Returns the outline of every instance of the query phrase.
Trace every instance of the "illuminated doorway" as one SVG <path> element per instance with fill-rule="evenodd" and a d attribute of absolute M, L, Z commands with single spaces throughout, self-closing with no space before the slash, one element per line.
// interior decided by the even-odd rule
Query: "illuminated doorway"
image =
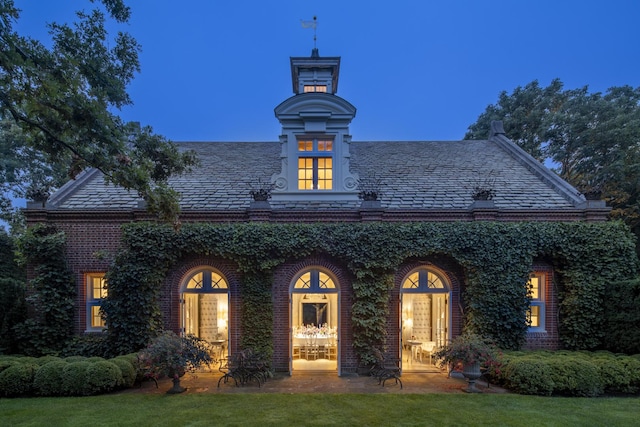
<path fill-rule="evenodd" d="M 229 299 L 228 284 L 221 274 L 210 268 L 200 268 L 189 274 L 183 283 L 181 296 L 182 330 L 184 334 L 192 334 L 208 342 L 212 349 L 212 358 L 217 359 L 226 356 L 229 344 L 228 318 L 229 320 L 228 303 Z"/>
<path fill-rule="evenodd" d="M 339 355 L 338 353 L 339 325 L 338 289 L 333 279 L 325 272 L 315 269 L 311 269 L 302 273 L 293 281 L 290 298 L 291 306 L 291 352 L 290 356 L 291 364 L 291 371 L 337 371 Z"/>
<path fill-rule="evenodd" d="M 401 353 L 403 371 L 428 371 L 437 369 L 432 354 L 439 348 L 448 343 L 450 327 L 450 313 L 449 309 L 450 289 L 448 285 L 441 276 L 432 270 L 424 268 L 420 268 L 411 272 L 402 283 L 401 292 L 401 310 L 402 316 Z"/>

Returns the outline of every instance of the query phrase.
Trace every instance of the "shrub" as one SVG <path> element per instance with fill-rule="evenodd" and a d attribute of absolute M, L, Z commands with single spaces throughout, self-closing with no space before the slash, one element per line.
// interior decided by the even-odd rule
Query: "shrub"
<path fill-rule="evenodd" d="M 85 392 L 88 394 L 97 394 L 111 391 L 123 383 L 122 374 L 118 366 L 110 362 L 102 360 L 103 361 L 96 361 L 88 366 L 85 372 L 86 384 Z"/>
<path fill-rule="evenodd" d="M 79 356 L 92 357 L 96 356 L 103 357 L 107 354 L 107 347 L 106 334 L 85 334 L 87 335 L 75 336 L 70 340 L 69 340 L 62 352 L 62 356 Z"/>
<path fill-rule="evenodd" d="M 452 342 L 434 353 L 435 359 L 440 361 L 442 364 L 454 366 L 459 363 L 467 365 L 478 363 L 482 366 L 486 367 L 499 363 L 499 352 L 496 347 L 481 336 L 471 333 L 466 332 L 461 335 L 457 336 Z"/>
<path fill-rule="evenodd" d="M 88 395 L 90 391 L 86 386 L 86 372 L 91 363 L 84 361 L 70 362 L 63 368 L 63 395 L 78 396 Z"/>
<path fill-rule="evenodd" d="M 504 381 L 507 388 L 519 394 L 550 396 L 554 389 L 554 383 L 551 377 L 551 369 L 547 361 L 536 358 L 526 357 L 512 359 L 504 365 L 501 377 Z"/>
<path fill-rule="evenodd" d="M 43 366 L 51 362 L 57 361 L 61 361 L 62 359 L 58 357 L 49 355 L 48 356 L 44 356 L 37 358 L 36 362 L 39 366 Z"/>
<path fill-rule="evenodd" d="M 170 331 L 165 331 L 153 340 L 149 346 L 140 352 L 140 359 L 145 365 L 144 369 L 152 376 L 167 376 L 171 378 L 179 378 L 187 371 L 194 371 L 204 364 L 210 363 L 211 359 L 205 341 L 189 334 L 185 337 L 181 337 Z"/>
<path fill-rule="evenodd" d="M 137 374 L 136 370 L 134 366 L 127 358 L 122 357 L 119 357 L 108 360 L 119 368 L 121 372 L 122 382 L 119 386 L 127 388 L 132 387 L 135 383 L 137 378 Z"/>
<path fill-rule="evenodd" d="M 9 367 L 0 373 L 0 394 L 9 397 L 24 396 L 31 393 L 33 386 L 33 380 L 35 372 L 38 368 L 37 364 L 29 363 L 19 363 Z"/>
<path fill-rule="evenodd" d="M 20 363 L 12 358 L 3 359 L 5 358 L 1 359 L 0 360 L 0 373 L 6 369 L 16 364 L 18 364 Z"/>
<path fill-rule="evenodd" d="M 105 361 L 105 359 L 101 357 L 95 356 L 94 356 L 86 359 L 87 362 L 93 363 L 98 362 Z"/>
<path fill-rule="evenodd" d="M 34 393 L 41 396 L 59 396 L 64 394 L 63 379 L 63 372 L 68 363 L 61 360 L 50 362 L 40 367 L 36 372 L 34 376 Z"/>
<path fill-rule="evenodd" d="M 551 369 L 551 378 L 555 386 L 555 393 L 572 396 L 594 397 L 603 394 L 603 384 L 597 367 L 591 362 L 580 357 L 573 357 L 569 358 L 550 358 L 548 362 Z"/>
<path fill-rule="evenodd" d="M 620 359 L 624 366 L 626 370 L 629 377 L 629 387 L 637 392 L 640 388 L 640 359 L 634 357 L 626 356 L 621 356 Z"/>
<path fill-rule="evenodd" d="M 636 279 L 622 282 L 612 282 L 608 284 L 607 291 L 604 295 L 605 318 L 604 319 L 604 343 L 611 351 L 630 353 L 640 352 L 640 330 L 637 326 L 640 322 L 640 279 Z"/>
<path fill-rule="evenodd" d="M 83 361 L 87 361 L 87 357 L 81 356 L 71 356 L 64 358 L 64 362 L 65 361 L 69 363 L 79 362 Z"/>

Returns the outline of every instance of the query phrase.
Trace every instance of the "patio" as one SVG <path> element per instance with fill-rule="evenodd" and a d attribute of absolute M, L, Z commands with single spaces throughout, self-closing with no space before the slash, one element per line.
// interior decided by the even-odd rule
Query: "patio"
<path fill-rule="evenodd" d="M 214 393 L 226 394 L 233 393 L 362 393 L 395 393 L 416 394 L 439 393 L 464 393 L 467 384 L 465 379 L 453 377 L 448 378 L 446 373 L 439 372 L 417 373 L 406 373 L 402 375 L 403 389 L 392 380 L 388 380 L 383 388 L 374 377 L 352 374 L 339 377 L 334 373 L 318 372 L 297 372 L 291 376 L 285 373 L 277 373 L 259 388 L 255 381 L 247 385 L 237 387 L 231 382 L 217 387 L 218 379 L 223 375 L 218 371 L 200 373 L 195 375 L 187 374 L 181 379 L 181 385 L 188 390 L 183 394 Z M 152 381 L 145 381 L 141 387 L 124 390 L 119 393 L 134 393 L 163 394 L 172 387 L 171 379 L 164 378 L 158 381 L 158 389 Z M 477 385 L 484 393 L 507 393 L 504 389 L 492 385 L 488 387 L 485 381 L 478 381 Z"/>

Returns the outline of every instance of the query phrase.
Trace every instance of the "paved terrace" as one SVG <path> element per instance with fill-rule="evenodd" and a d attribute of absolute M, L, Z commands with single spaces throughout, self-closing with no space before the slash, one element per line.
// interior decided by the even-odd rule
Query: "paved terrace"
<path fill-rule="evenodd" d="M 186 394 L 210 393 L 214 394 L 253 393 L 392 393 L 416 394 L 439 393 L 463 393 L 467 385 L 466 380 L 462 378 L 448 378 L 446 373 L 406 373 L 401 376 L 403 388 L 392 379 L 387 380 L 385 387 L 378 385 L 378 380 L 370 376 L 346 375 L 339 377 L 334 373 L 305 372 L 292 375 L 277 373 L 259 388 L 255 381 L 247 385 L 236 387 L 233 382 L 223 383 L 217 388 L 218 379 L 223 375 L 218 372 L 205 372 L 194 375 L 187 374 L 181 378 L 181 385 L 187 388 Z M 139 393 L 156 394 L 163 394 L 172 387 L 171 380 L 166 378 L 158 381 L 158 389 L 152 380 L 144 382 L 141 387 L 124 390 L 120 393 L 135 394 Z M 480 380 L 475 385 L 485 393 L 504 393 L 508 391 Z"/>

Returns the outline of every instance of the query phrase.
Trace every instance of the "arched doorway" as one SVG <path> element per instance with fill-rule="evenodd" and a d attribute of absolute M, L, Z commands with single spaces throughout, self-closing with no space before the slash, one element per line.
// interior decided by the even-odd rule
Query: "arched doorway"
<path fill-rule="evenodd" d="M 432 354 L 436 350 L 446 344 L 449 338 L 450 324 L 450 287 L 442 275 L 432 268 L 422 267 L 411 271 L 402 282 L 401 293 L 402 332 L 400 345 L 403 371 L 423 371 L 436 369 Z"/>
<path fill-rule="evenodd" d="M 228 328 L 229 310 L 229 291 L 227 282 L 221 273 L 209 267 L 200 267 L 188 273 L 183 281 L 181 288 L 181 306 L 182 330 L 184 334 L 191 334 L 207 341 L 212 347 L 215 359 L 226 355 L 229 347 L 229 332 Z"/>
<path fill-rule="evenodd" d="M 290 371 L 338 371 L 339 312 L 338 299 L 339 290 L 334 279 L 325 271 L 314 268 L 304 271 L 295 277 L 291 285 L 290 292 L 291 314 L 290 318 L 291 342 Z"/>

